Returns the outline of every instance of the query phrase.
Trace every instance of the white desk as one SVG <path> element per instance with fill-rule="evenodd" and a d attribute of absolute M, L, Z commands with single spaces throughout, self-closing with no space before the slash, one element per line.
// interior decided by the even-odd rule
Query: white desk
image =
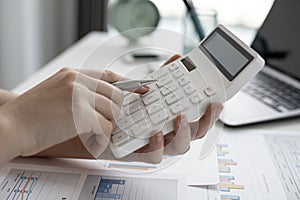
<path fill-rule="evenodd" d="M 12 90 L 17 93 L 23 93 L 51 75 L 53 74 L 61 68 L 65 66 L 72 67 L 79 67 L 83 65 L 85 66 L 87 65 L 93 68 L 97 68 L 100 70 L 104 69 L 106 64 L 109 60 L 109 56 L 105 58 L 101 58 L 101 57 L 97 60 L 95 56 L 87 61 L 85 60 L 100 44 L 104 50 L 105 48 L 105 53 L 112 51 L 116 54 L 118 53 L 126 47 L 126 41 L 121 39 L 122 40 L 112 40 L 109 42 L 104 42 L 107 38 L 107 34 L 97 32 L 93 32 L 88 35 L 84 38 L 75 44 L 42 68 L 38 71 L 30 78 L 22 83 Z M 252 126 L 238 128 L 234 128 L 224 127 L 225 130 L 234 132 L 236 129 L 240 130 L 259 129 L 267 131 L 275 131 L 285 133 L 299 131 L 300 129 L 300 118 L 296 119 L 292 119 L 279 122 L 275 122 Z M 180 43 L 182 38 L 178 37 L 179 38 L 173 37 L 175 38 L 168 38 L 168 41 L 177 41 L 175 42 L 157 41 L 153 43 L 154 47 L 157 44 L 162 45 L 166 48 L 174 52 L 181 52 L 181 48 Z M 129 73 L 132 68 L 126 67 L 117 69 L 112 66 L 111 69 L 120 73 L 123 74 Z M 189 199 L 197 199 L 197 188 L 192 188 L 190 192 Z"/>

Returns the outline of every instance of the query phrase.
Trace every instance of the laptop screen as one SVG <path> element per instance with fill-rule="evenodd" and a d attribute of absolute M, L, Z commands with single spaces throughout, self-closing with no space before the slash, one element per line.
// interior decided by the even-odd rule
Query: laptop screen
<path fill-rule="evenodd" d="M 298 79 L 300 79 L 300 25 L 299 21 L 300 17 L 300 0 L 276 0 L 270 12 L 262 26 L 259 30 L 253 43 L 252 46 L 266 61 L 266 64 L 285 73 Z"/>

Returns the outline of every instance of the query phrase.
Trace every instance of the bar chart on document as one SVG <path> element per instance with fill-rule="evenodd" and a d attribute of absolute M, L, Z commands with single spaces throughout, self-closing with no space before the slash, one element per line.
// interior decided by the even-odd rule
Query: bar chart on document
<path fill-rule="evenodd" d="M 178 199 L 177 190 L 178 183 L 176 179 L 172 180 L 165 179 L 142 178 L 124 177 L 117 177 L 109 176 L 109 177 L 97 175 L 88 175 L 86 179 L 83 187 L 78 200 L 138 200 L 143 199 L 147 200 L 164 199 Z"/>
<path fill-rule="evenodd" d="M 79 182 L 80 174 L 61 173 L 51 172 L 38 171 L 19 169 L 12 169 L 5 178 L 1 184 L 0 193 L 0 199 L 13 200 L 18 200 L 41 199 L 54 199 L 67 200 L 71 199 L 78 182 Z"/>
<path fill-rule="evenodd" d="M 259 199 L 259 200 L 266 199 L 279 200 L 290 199 L 300 200 L 300 136 L 296 136 L 269 134 L 258 134 L 250 132 L 250 134 L 236 135 L 231 137 L 225 134 L 217 145 L 217 149 L 220 180 L 219 188 L 220 198 L 222 200 Z"/>
<path fill-rule="evenodd" d="M 239 194 L 243 189 L 244 191 L 244 186 L 237 181 L 234 173 L 233 172 L 233 168 L 237 167 L 238 163 L 230 157 L 228 144 L 223 144 L 221 143 L 217 145 L 217 152 L 220 178 L 219 191 L 220 189 L 220 199 L 223 200 L 239 200 L 240 198 Z"/>

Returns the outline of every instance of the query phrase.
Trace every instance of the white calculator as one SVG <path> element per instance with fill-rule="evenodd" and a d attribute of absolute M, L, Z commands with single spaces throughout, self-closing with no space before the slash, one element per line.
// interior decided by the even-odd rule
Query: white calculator
<path fill-rule="evenodd" d="M 117 126 L 112 135 L 111 140 L 110 147 L 115 157 L 120 158 L 125 156 L 146 145 L 149 141 L 149 137 L 156 131 L 162 130 L 163 134 L 166 134 L 173 130 L 173 121 L 176 116 L 181 113 L 185 113 L 189 122 L 194 121 L 199 119 L 205 111 L 208 105 L 214 102 L 224 102 L 229 99 L 235 94 L 252 78 L 264 67 L 264 60 L 252 49 L 245 44 L 223 26 L 219 25 L 216 29 L 211 32 L 201 43 L 190 52 L 173 62 L 146 76 L 146 78 L 158 80 L 150 86 L 150 91 L 143 95 L 133 93 L 129 93 L 125 96 Z"/>

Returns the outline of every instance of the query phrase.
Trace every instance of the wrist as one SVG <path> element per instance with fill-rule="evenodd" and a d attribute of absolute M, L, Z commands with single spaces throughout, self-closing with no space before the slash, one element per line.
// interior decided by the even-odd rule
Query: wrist
<path fill-rule="evenodd" d="M 30 134 L 30 130 L 29 132 L 24 125 L 24 121 L 19 115 L 17 107 L 13 106 L 14 105 L 7 104 L 1 107 L 0 112 L 0 119 L 1 123 L 0 127 L 4 129 L 3 135 L 4 141 L 8 141 L 5 145 L 8 147 L 4 150 L 5 152 L 9 151 L 14 152 L 14 157 L 21 156 L 22 154 L 23 156 L 26 151 L 34 146 L 33 134 Z"/>
<path fill-rule="evenodd" d="M 0 150 L 1 148 L 0 165 L 1 165 L 10 160 L 21 155 L 22 149 L 23 148 L 20 141 L 23 138 L 19 138 L 17 131 L 16 133 L 14 122 L 10 120 L 10 119 L 3 110 L 4 109 L 0 109 L 0 131 L 1 129 L 0 136 Z"/>
<path fill-rule="evenodd" d="M 15 99 L 18 95 L 14 93 L 4 90 L 0 89 L 0 106 L 2 106 L 11 101 Z"/>

